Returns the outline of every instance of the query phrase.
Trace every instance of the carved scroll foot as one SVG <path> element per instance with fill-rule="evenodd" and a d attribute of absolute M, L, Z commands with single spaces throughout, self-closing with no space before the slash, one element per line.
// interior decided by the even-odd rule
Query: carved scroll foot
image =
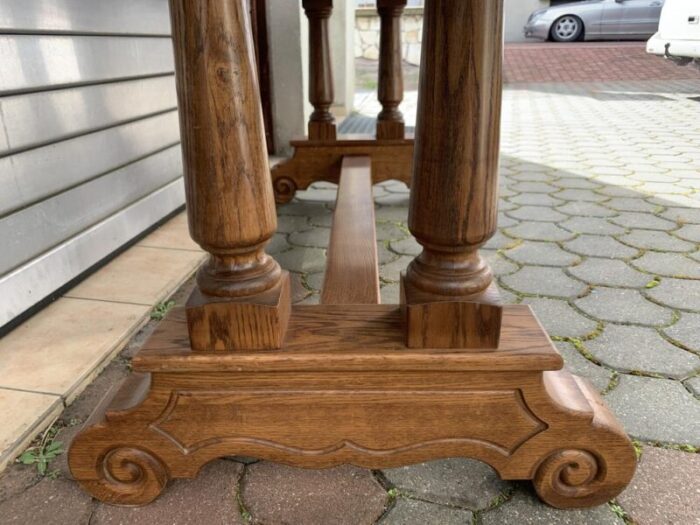
<path fill-rule="evenodd" d="M 570 375 L 581 389 L 593 409 L 593 419 L 588 427 L 572 425 L 569 431 L 570 439 L 562 438 L 558 449 L 552 451 L 542 459 L 538 466 L 533 479 L 534 486 L 540 498 L 550 505 L 559 508 L 573 508 L 588 507 L 603 504 L 615 498 L 627 485 L 631 480 L 636 468 L 636 457 L 629 439 L 598 395 L 586 381 Z"/>

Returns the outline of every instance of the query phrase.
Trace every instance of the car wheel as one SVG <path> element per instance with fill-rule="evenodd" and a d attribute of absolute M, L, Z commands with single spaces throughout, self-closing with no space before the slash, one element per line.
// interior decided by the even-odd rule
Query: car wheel
<path fill-rule="evenodd" d="M 582 20 L 574 15 L 564 15 L 554 22 L 551 29 L 551 35 L 552 39 L 558 42 L 573 42 L 578 40 L 582 35 L 584 27 Z"/>

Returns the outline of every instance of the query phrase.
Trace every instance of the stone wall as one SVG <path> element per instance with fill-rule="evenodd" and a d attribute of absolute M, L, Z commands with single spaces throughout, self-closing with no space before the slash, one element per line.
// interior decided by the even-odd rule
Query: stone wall
<path fill-rule="evenodd" d="M 355 57 L 373 60 L 378 60 L 379 56 L 380 26 L 380 20 L 375 9 L 358 9 L 356 13 L 355 26 Z M 423 8 L 407 8 L 402 19 L 402 27 L 403 57 L 406 62 L 420 66 L 420 55 L 423 19 Z"/>

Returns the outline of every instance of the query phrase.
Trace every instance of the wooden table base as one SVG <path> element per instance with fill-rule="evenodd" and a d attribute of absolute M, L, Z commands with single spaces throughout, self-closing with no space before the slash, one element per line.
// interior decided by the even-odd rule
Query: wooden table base
<path fill-rule="evenodd" d="M 398 180 L 410 185 L 413 164 L 414 138 L 382 140 L 377 140 L 373 137 L 361 135 L 345 135 L 336 140 L 319 141 L 315 140 L 297 140 L 290 142 L 295 151 L 293 157 L 274 166 L 271 171 L 275 200 L 279 205 L 291 201 L 297 191 L 307 189 L 313 182 L 324 181 L 338 184 L 344 157 L 357 156 L 366 156 L 370 158 L 373 184 L 390 180 Z"/>
<path fill-rule="evenodd" d="M 97 499 L 117 505 L 143 505 L 157 498 L 170 478 L 193 478 L 205 463 L 226 455 L 244 455 L 301 467 L 324 468 L 347 463 L 369 468 L 386 468 L 449 457 L 470 457 L 490 464 L 504 480 L 532 480 L 542 500 L 561 508 L 597 505 L 614 498 L 630 480 L 636 467 L 635 454 L 625 433 L 588 383 L 562 370 L 562 359 L 527 305 L 505 307 L 500 349 L 479 351 L 407 349 L 399 307 L 390 305 L 334 306 L 295 306 L 283 350 L 194 353 L 189 347 L 184 309 L 176 309 L 165 319 L 132 363 L 136 372 L 99 408 L 70 447 L 69 466 L 76 480 Z"/>

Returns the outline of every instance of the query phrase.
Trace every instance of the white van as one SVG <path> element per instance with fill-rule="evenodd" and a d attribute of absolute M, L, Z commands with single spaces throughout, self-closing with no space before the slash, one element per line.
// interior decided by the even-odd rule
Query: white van
<path fill-rule="evenodd" d="M 661 14 L 659 30 L 647 43 L 647 53 L 666 57 L 681 65 L 686 65 L 693 62 L 700 67 L 700 0 L 666 0 Z"/>

